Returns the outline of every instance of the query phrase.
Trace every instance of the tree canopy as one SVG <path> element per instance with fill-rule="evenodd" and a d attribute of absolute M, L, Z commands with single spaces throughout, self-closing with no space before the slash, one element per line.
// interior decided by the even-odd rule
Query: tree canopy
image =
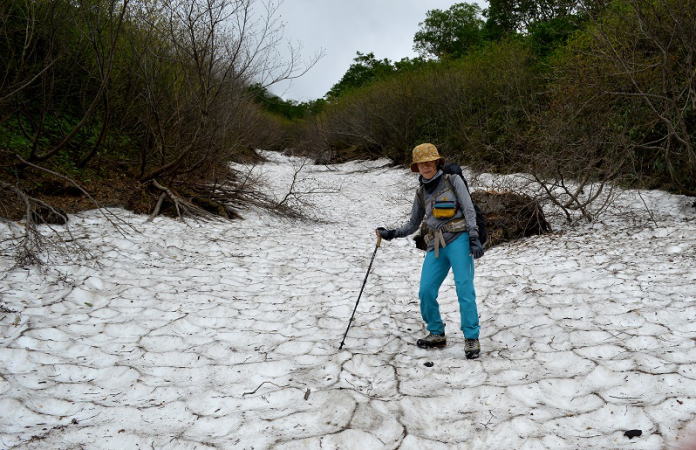
<path fill-rule="evenodd" d="M 425 62 L 418 58 L 403 58 L 399 61 L 393 62 L 386 58 L 378 60 L 372 52 L 365 54 L 356 51 L 357 56 L 354 58 L 353 63 L 339 81 L 330 89 L 326 95 L 327 99 L 336 99 L 348 91 L 368 84 L 373 81 L 383 78 L 398 71 L 408 70 L 422 65 Z"/>
<path fill-rule="evenodd" d="M 487 21 L 488 28 L 494 28 L 505 33 L 520 32 L 525 32 L 529 31 L 532 25 L 538 22 L 544 22 L 551 21 L 557 18 L 574 14 L 579 10 L 581 1 L 577 0 L 488 0 L 489 7 L 486 11 Z"/>
<path fill-rule="evenodd" d="M 478 5 L 469 3 L 458 3 L 445 10 L 434 9 L 427 12 L 425 20 L 419 24 L 420 28 L 414 36 L 414 50 L 424 57 L 432 56 L 441 59 L 449 57 L 454 58 L 461 57 L 470 49 L 481 44 L 484 40 L 484 22 L 481 9 Z"/>

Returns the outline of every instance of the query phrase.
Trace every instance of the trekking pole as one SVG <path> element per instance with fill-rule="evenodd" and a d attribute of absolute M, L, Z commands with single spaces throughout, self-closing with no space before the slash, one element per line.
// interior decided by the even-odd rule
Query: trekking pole
<path fill-rule="evenodd" d="M 376 245 L 369 264 L 359 295 L 349 321 L 348 326 L 344 334 L 343 339 L 339 347 L 339 351 L 343 347 L 347 334 L 354 317 L 356 311 L 367 280 L 369 274 L 377 251 L 380 246 L 382 238 L 381 235 L 378 235 Z"/>

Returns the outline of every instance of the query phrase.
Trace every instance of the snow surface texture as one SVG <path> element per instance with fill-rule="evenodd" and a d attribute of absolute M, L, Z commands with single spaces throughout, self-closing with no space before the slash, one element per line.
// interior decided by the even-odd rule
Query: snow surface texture
<path fill-rule="evenodd" d="M 338 193 L 314 194 L 315 213 L 328 223 L 285 220 L 260 211 L 246 211 L 245 220 L 228 223 L 185 223 L 162 217 L 146 224 L 145 217 L 119 212 L 143 233 L 122 237 L 94 210 L 71 217 L 73 231 L 102 261 L 102 268 L 65 263 L 56 267 L 67 279 L 52 271 L 14 269 L 6 255 L 0 261 L 0 448 L 140 448 L 405 448 L 686 448 L 696 414 L 696 212 L 692 199 L 655 191 L 623 192 L 614 210 L 598 223 L 495 247 L 476 263 L 482 350 L 480 360 L 466 360 L 452 278 L 441 288 L 441 308 L 448 327 L 448 347 L 433 352 L 416 348 L 415 340 L 425 334 L 418 312 L 417 290 L 422 255 L 407 238 L 384 243 L 378 252 L 343 351 L 338 348 L 375 246 L 374 227 L 397 224 L 406 219 L 417 181 L 413 174 L 378 161 L 304 167 L 301 186 L 306 190 L 341 187 Z M 259 167 L 281 199 L 299 161 L 268 152 L 269 162 Z M 642 429 L 642 436 L 628 440 L 625 430 Z M 642 201 L 652 209 L 657 225 L 650 218 Z"/>

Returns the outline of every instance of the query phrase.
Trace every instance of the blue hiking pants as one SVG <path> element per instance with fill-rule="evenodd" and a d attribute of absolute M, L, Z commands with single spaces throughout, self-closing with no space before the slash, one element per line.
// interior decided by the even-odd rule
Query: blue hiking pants
<path fill-rule="evenodd" d="M 426 324 L 428 331 L 434 334 L 444 334 L 445 325 L 442 321 L 437 300 L 439 288 L 452 267 L 460 310 L 461 328 L 466 339 L 479 339 L 479 324 L 474 285 L 474 269 L 473 258 L 470 254 L 469 239 L 468 233 L 462 233 L 445 247 L 439 249 L 439 257 L 435 257 L 435 251 L 427 251 L 422 268 L 419 293 L 421 315 Z"/>

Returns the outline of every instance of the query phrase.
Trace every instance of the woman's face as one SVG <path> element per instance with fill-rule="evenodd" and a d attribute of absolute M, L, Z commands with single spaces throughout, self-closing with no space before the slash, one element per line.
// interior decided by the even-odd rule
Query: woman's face
<path fill-rule="evenodd" d="M 433 177 L 437 172 L 437 161 L 431 161 L 425 162 L 417 163 L 417 167 L 419 172 L 425 179 L 429 179 Z"/>

